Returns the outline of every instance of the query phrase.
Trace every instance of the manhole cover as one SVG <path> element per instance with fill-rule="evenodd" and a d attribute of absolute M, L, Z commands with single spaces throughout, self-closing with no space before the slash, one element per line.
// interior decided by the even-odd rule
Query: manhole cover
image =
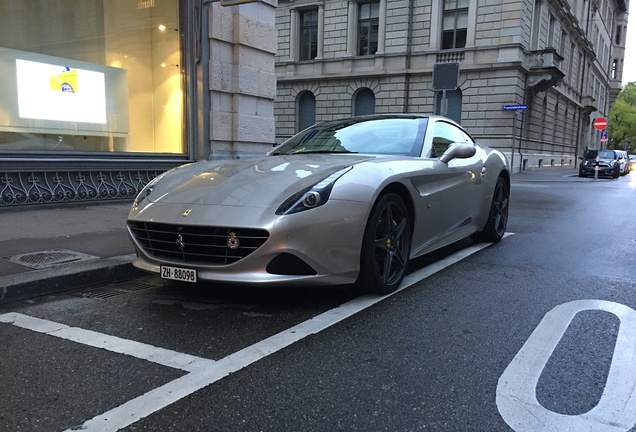
<path fill-rule="evenodd" d="M 97 258 L 98 257 L 64 249 L 55 249 L 53 250 L 43 251 L 23 254 L 2 258 L 8 261 L 35 269 L 44 269 L 55 265 L 72 262 L 81 261 Z"/>

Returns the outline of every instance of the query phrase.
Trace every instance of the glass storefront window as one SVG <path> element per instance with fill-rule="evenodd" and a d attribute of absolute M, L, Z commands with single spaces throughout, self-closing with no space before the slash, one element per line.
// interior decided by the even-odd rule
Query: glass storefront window
<path fill-rule="evenodd" d="M 179 0 L 0 0 L 0 149 L 0 153 L 106 152 L 187 154 L 184 137 L 184 105 L 179 22 Z"/>

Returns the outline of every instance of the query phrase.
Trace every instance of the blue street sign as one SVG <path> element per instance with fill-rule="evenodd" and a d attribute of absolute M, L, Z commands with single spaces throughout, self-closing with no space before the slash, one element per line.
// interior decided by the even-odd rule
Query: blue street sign
<path fill-rule="evenodd" d="M 606 130 L 602 130 L 604 131 L 601 131 L 601 142 L 607 142 L 608 140 L 608 135 Z"/>
<path fill-rule="evenodd" d="M 515 105 L 506 105 L 502 106 L 502 110 L 526 110 L 528 107 L 528 105 L 524 104 L 519 104 Z"/>

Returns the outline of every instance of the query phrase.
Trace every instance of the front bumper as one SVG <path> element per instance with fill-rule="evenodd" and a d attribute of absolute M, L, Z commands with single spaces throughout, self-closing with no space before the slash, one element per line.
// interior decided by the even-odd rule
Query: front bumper
<path fill-rule="evenodd" d="M 598 177 L 614 177 L 616 174 L 616 170 L 615 168 L 599 166 L 598 169 Z M 579 174 L 583 176 L 595 176 L 596 169 L 593 165 L 592 167 L 579 167 Z"/>
<path fill-rule="evenodd" d="M 191 225 L 203 224 L 233 228 L 238 232 L 241 227 L 265 229 L 269 234 L 267 240 L 257 249 L 238 261 L 227 265 L 206 264 L 156 256 L 135 237 L 129 227 L 129 234 L 138 256 L 133 262 L 134 266 L 146 271 L 159 274 L 161 265 L 197 270 L 197 279 L 201 281 L 254 285 L 298 286 L 348 284 L 356 281 L 359 271 L 361 242 L 370 206 L 366 203 L 333 200 L 318 208 L 287 216 L 277 216 L 271 211 L 240 209 L 240 215 L 236 214 L 237 209 L 228 208 L 222 209 L 211 206 L 188 205 L 192 215 L 204 215 L 203 219 L 194 219 L 186 221 Z M 185 226 L 184 210 L 171 205 L 153 204 L 150 208 L 140 212 L 133 210 L 129 216 L 129 221 L 150 222 L 160 220 L 165 223 Z M 285 266 L 271 264 L 293 262 L 298 259 L 314 270 L 313 274 L 299 274 L 293 267 L 286 271 Z M 177 215 L 171 219 L 167 214 Z M 293 256 L 292 261 L 288 260 L 289 255 Z"/>

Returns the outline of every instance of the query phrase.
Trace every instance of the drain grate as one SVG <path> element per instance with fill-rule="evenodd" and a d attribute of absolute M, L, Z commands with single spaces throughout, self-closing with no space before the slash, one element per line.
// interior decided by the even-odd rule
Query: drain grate
<path fill-rule="evenodd" d="M 144 281 L 125 281 L 121 282 L 115 283 L 102 287 L 87 288 L 73 292 L 73 295 L 78 297 L 87 298 L 107 299 L 118 296 L 148 289 L 155 288 L 157 285 L 153 283 Z"/>
<path fill-rule="evenodd" d="M 21 254 L 2 258 L 5 260 L 34 269 L 42 269 L 65 263 L 90 260 L 98 257 L 82 253 L 64 249 L 55 249 L 51 250 Z"/>

